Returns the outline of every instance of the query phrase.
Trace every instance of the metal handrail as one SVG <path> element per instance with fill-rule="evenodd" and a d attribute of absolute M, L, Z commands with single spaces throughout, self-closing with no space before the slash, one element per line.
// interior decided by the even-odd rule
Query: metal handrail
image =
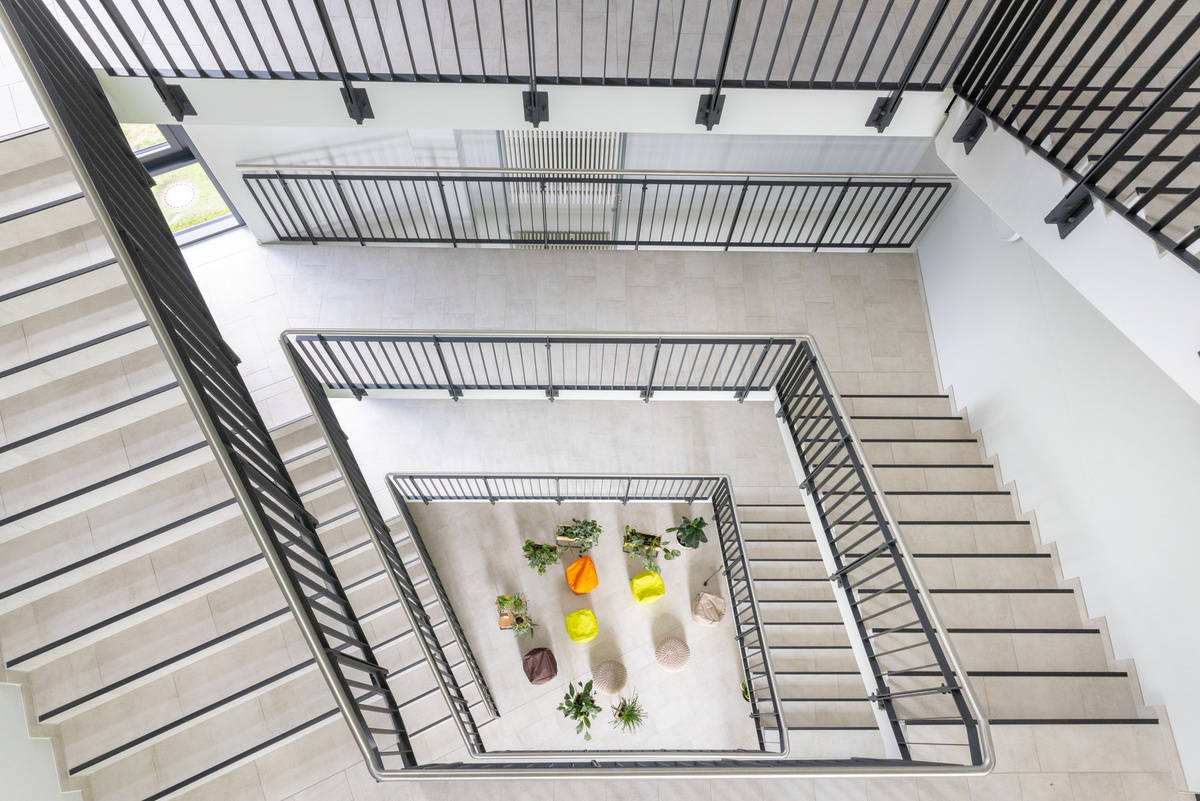
<path fill-rule="evenodd" d="M 313 612 L 311 604 L 277 542 L 264 507 L 284 508 L 293 503 L 297 511 L 272 517 L 311 538 L 306 543 L 319 552 L 323 549 L 313 530 L 315 521 L 303 516 L 297 493 L 237 371 L 236 358 L 224 343 L 149 190 L 150 180 L 129 149 L 92 71 L 83 63 L 61 30 L 38 0 L 0 0 L 0 30 L 52 129 L 103 234 L 168 363 L 225 479 L 238 503 L 295 620 L 369 770 L 379 767 L 381 750 L 369 730 L 359 706 Z M 362 648 L 363 659 L 343 656 L 366 668 L 376 694 L 388 702 L 391 696 L 368 647 Z M 235 442 L 268 454 L 261 464 L 275 474 L 269 478 L 235 450 Z M 323 595 L 333 600 L 346 597 L 336 577 L 323 577 Z M 398 752 L 407 765 L 415 761 L 401 743 Z M 277 484 L 278 496 L 267 493 L 271 480 Z M 36 49 L 41 66 L 35 64 L 29 50 Z M 80 150 L 92 151 L 93 159 L 85 161 Z M 184 340 L 183 325 L 192 338 Z M 215 410 L 224 401 L 220 418 Z"/>
<path fill-rule="evenodd" d="M 707 754 L 733 760 L 761 759 L 764 751 L 785 759 L 789 751 L 787 730 L 753 585 L 748 579 L 749 570 L 729 477 L 724 475 L 698 475 L 550 473 L 546 474 L 514 473 L 461 474 L 449 473 L 388 473 L 387 482 L 411 529 L 417 528 L 404 502 L 411 500 L 426 504 L 445 501 L 476 502 L 542 501 L 558 503 L 573 501 L 637 503 L 707 501 L 713 505 L 724 572 L 735 622 L 743 619 L 738 609 L 748 608 L 758 645 L 749 644 L 740 630 L 737 637 L 746 683 L 752 697 L 752 716 L 761 750 L 723 749 L 666 750 L 660 749 L 586 750 L 589 759 L 662 759 Z M 523 759 L 554 760 L 579 756 L 580 751 L 552 750 L 504 750 L 472 755 L 478 758 L 497 760 Z M 759 675 L 766 680 L 767 698 L 757 698 L 748 650 L 757 652 L 762 665 Z M 777 751 L 769 751 L 763 737 L 763 714 L 774 718 L 779 745 Z M 770 710 L 758 714 L 756 701 L 769 701 Z M 734 588 L 739 572 L 744 578 L 741 589 Z M 502 492 L 491 492 L 491 487 L 502 488 Z M 447 491 L 448 486 L 459 491 L 454 494 Z"/>
<path fill-rule="evenodd" d="M 596 173 L 493 170 L 456 172 L 400 170 L 355 172 L 342 170 L 302 172 L 272 169 L 241 173 L 243 183 L 276 240 L 283 242 L 411 243 L 468 246 L 737 249 L 903 249 L 912 247 L 952 189 L 950 180 L 864 178 L 849 176 L 822 176 L 818 178 L 696 177 L 629 172 Z"/>
<path fill-rule="evenodd" d="M 285 357 L 326 442 L 330 443 L 330 452 L 339 473 L 344 480 L 357 510 L 365 525 L 374 548 L 409 622 L 410 629 L 419 634 L 415 639 L 437 680 L 463 741 L 473 753 L 485 750 L 478 726 L 469 708 L 459 704 L 455 699 L 464 696 L 451 670 L 448 679 L 443 670 L 447 663 L 431 623 L 423 607 L 418 604 L 414 584 L 399 554 L 387 524 L 366 484 L 347 438 L 317 380 L 301 361 L 291 343 L 285 343 Z M 489 711 L 497 715 L 488 689 L 463 639 L 463 652 L 479 682 L 480 691 L 489 702 Z M 451 611 L 447 605 L 447 618 L 451 618 Z"/>
<path fill-rule="evenodd" d="M 721 758 L 729 764 L 721 765 L 711 761 L 672 764 L 671 759 L 695 758 L 700 752 L 657 752 L 652 768 L 642 752 L 642 768 L 633 768 L 617 762 L 542 762 L 547 752 L 490 752 L 484 764 L 447 767 L 420 766 L 407 772 L 439 777 L 513 775 L 560 776 L 595 769 L 607 777 L 669 776 L 679 769 L 694 775 L 724 776 L 747 775 L 784 776 L 895 775 L 978 775 L 990 771 L 995 757 L 989 730 L 958 657 L 899 530 L 847 414 L 835 392 L 829 392 L 829 402 L 845 433 L 841 441 L 857 455 L 862 481 L 882 517 L 894 535 L 893 555 L 898 568 L 908 576 L 908 596 L 924 613 L 925 644 L 940 653 L 945 675 L 954 676 L 950 687 L 964 711 L 961 718 L 953 717 L 973 732 L 970 764 L 916 761 L 910 758 L 876 760 L 853 758 L 832 767 L 826 762 L 798 759 L 775 760 L 772 764 L 751 752 L 735 759 Z M 489 335 L 451 332 L 436 335 L 414 332 L 337 330 L 324 333 L 324 337 L 423 339 L 487 339 Z M 802 357 L 811 360 L 830 389 L 833 383 L 815 342 L 808 334 L 789 337 L 757 337 L 774 341 L 796 342 L 798 349 L 791 357 L 793 364 Z M 886 689 L 872 695 L 877 704 L 892 704 L 927 692 Z M 447 493 L 445 497 L 494 502 L 505 493 L 475 491 Z M 592 758 L 593 752 L 552 752 L 555 759 Z M 663 339 L 716 340 L 721 338 L 698 335 L 665 335 Z M 536 337 L 543 340 L 546 335 L 494 334 L 497 342 L 512 337 Z M 436 492 L 431 489 L 423 495 L 413 492 L 413 500 L 435 500 Z M 280 336 L 286 342 L 307 332 L 289 331 Z M 403 778 L 404 771 L 386 772 L 380 778 Z M 587 340 L 621 335 L 579 336 L 579 340 Z M 406 479 L 406 474 L 393 474 L 392 481 Z M 553 334 L 551 338 L 569 339 L 571 335 Z M 342 371 L 340 381 L 349 382 L 349 374 Z M 471 478 L 470 474 L 457 474 L 457 478 Z M 547 500 L 556 500 L 554 494 L 547 494 Z M 326 392 L 335 388 L 327 383 Z M 621 752 L 612 759 L 625 757 Z M 343 390 L 350 384 L 340 383 Z M 598 476 L 610 480 L 614 476 Z"/>
<path fill-rule="evenodd" d="M 848 172 L 826 173 L 765 171 L 680 170 L 580 169 L 561 168 L 444 166 L 398 165 L 294 164 L 284 164 L 268 162 L 243 162 L 235 164 L 235 169 L 244 172 L 304 172 L 325 173 L 429 174 L 435 172 L 442 174 L 517 175 L 544 176 L 569 176 L 690 177 L 710 177 L 720 179 L 807 179 L 843 182 L 847 179 L 856 179 L 905 182 L 915 180 L 954 181 L 957 177 L 952 173 L 862 173 Z"/>

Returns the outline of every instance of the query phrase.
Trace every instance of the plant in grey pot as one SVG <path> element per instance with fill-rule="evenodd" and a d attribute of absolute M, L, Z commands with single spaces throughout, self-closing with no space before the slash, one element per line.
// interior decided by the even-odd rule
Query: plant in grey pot
<path fill-rule="evenodd" d="M 707 523 L 702 517 L 692 518 L 683 515 L 681 524 L 666 530 L 675 533 L 677 542 L 680 546 L 690 549 L 697 549 L 703 543 L 708 541 L 704 530 Z"/>

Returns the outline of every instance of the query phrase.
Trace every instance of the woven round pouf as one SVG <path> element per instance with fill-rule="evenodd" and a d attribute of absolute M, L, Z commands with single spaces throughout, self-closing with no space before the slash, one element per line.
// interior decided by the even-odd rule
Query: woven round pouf
<path fill-rule="evenodd" d="M 622 663 L 614 660 L 610 660 L 602 663 L 593 670 L 593 686 L 596 691 L 610 695 L 618 695 L 625 687 L 627 679 L 627 671 Z"/>
<path fill-rule="evenodd" d="M 665 670 L 672 672 L 683 671 L 690 659 L 690 650 L 686 642 L 676 637 L 668 637 L 660 642 L 655 649 L 655 657 L 659 665 Z"/>

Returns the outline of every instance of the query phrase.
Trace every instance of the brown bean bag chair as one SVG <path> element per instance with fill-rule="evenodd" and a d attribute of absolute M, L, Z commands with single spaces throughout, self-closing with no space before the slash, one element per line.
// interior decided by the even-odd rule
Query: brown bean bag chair
<path fill-rule="evenodd" d="M 531 650 L 524 655 L 522 660 L 524 673 L 531 684 L 536 685 L 547 683 L 556 677 L 558 672 L 556 660 L 549 648 L 539 647 Z"/>

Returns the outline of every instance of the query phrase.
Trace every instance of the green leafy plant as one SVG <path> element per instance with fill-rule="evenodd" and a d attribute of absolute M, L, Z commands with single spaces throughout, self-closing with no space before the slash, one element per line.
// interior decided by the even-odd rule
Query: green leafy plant
<path fill-rule="evenodd" d="M 574 683 L 570 683 L 562 701 L 557 708 L 568 720 L 576 721 L 576 734 L 583 733 L 585 740 L 591 740 L 590 730 L 592 721 L 601 711 L 592 692 L 593 682 L 589 681 L 576 691 Z"/>
<path fill-rule="evenodd" d="M 632 733 L 645 724 L 648 716 L 636 694 L 630 697 L 620 697 L 618 704 L 612 707 L 613 717 L 610 725 L 627 733 Z"/>
<path fill-rule="evenodd" d="M 704 530 L 707 523 L 702 517 L 692 518 L 683 515 L 681 525 L 666 529 L 670 532 L 674 532 L 679 545 L 686 548 L 693 549 L 699 548 L 700 544 L 708 541 Z"/>
<path fill-rule="evenodd" d="M 646 571 L 661 572 L 657 559 L 660 552 L 664 559 L 668 561 L 678 557 L 682 552 L 665 547 L 660 536 L 640 532 L 627 525 L 623 539 L 622 550 L 631 557 L 639 560 Z"/>
<path fill-rule="evenodd" d="M 531 633 L 536 625 L 529 614 L 526 600 L 523 595 L 498 595 L 496 601 L 497 609 L 500 615 L 501 627 L 511 629 L 516 637 Z"/>
<path fill-rule="evenodd" d="M 527 611 L 527 604 L 523 595 L 518 594 L 516 595 L 499 595 L 496 599 L 497 610 L 500 612 L 509 612 L 518 613 Z"/>
<path fill-rule="evenodd" d="M 560 556 L 558 546 L 541 544 L 527 539 L 524 544 L 523 551 L 525 557 L 532 568 L 536 569 L 539 574 L 544 574 L 549 566 L 558 562 Z"/>
<path fill-rule="evenodd" d="M 563 544 L 576 550 L 582 555 L 587 554 L 597 543 L 601 531 L 601 527 L 596 520 L 581 520 L 573 518 L 570 525 L 559 525 L 556 530 L 556 538 Z"/>

